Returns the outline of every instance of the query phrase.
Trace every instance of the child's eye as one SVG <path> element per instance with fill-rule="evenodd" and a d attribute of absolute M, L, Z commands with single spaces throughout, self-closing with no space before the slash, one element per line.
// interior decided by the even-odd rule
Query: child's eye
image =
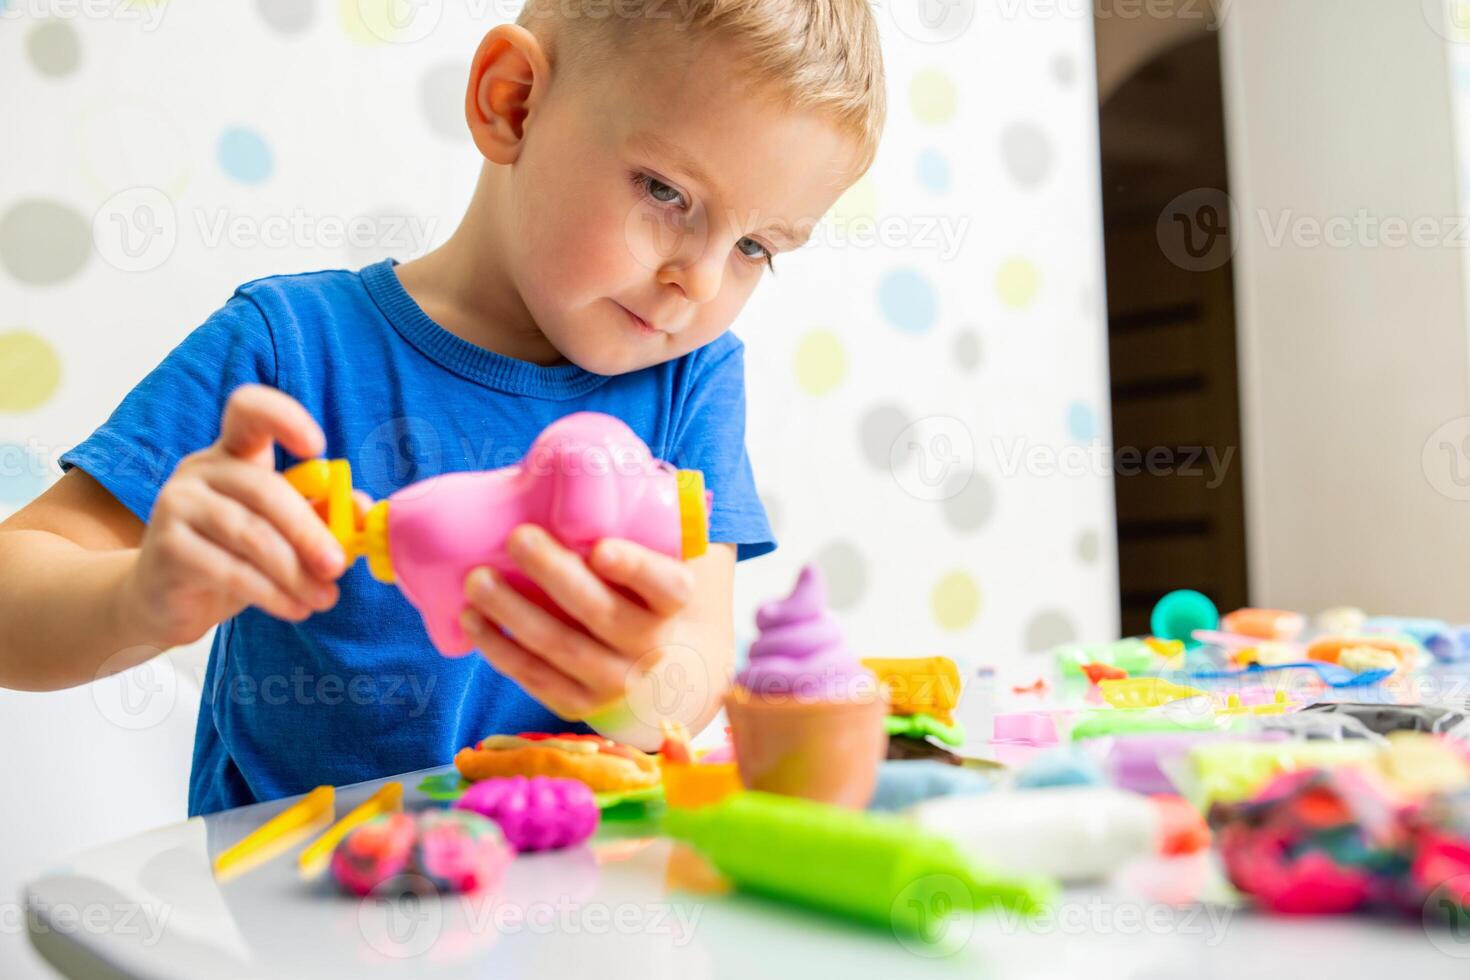
<path fill-rule="evenodd" d="M 748 237 L 743 237 L 737 244 L 737 249 L 747 258 L 762 261 L 774 272 L 773 253 L 760 243 Z"/>
<path fill-rule="evenodd" d="M 636 172 L 632 175 L 634 184 L 639 186 L 644 194 L 656 202 L 662 204 L 674 204 L 682 209 L 688 206 L 681 193 L 675 188 L 651 174 Z"/>

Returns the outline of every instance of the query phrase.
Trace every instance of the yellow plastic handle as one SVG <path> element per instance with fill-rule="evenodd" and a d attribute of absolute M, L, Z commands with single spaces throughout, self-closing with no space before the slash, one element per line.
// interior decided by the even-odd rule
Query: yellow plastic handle
<path fill-rule="evenodd" d="M 314 503 L 327 502 L 326 520 L 329 531 L 341 546 L 350 563 L 366 555 L 371 573 L 380 581 L 391 583 L 395 581 L 388 545 L 388 500 L 377 501 L 367 513 L 361 526 L 357 522 L 350 463 L 343 459 L 313 459 L 296 464 L 285 471 L 284 477 L 305 499 Z"/>
<path fill-rule="evenodd" d="M 274 845 L 288 845 L 291 840 L 308 832 L 316 825 L 331 821 L 334 810 L 335 796 L 334 786 L 325 785 L 317 787 L 296 803 L 288 807 L 234 845 L 218 855 L 213 866 L 216 877 L 232 876 L 254 866 L 252 858 L 275 851 Z"/>
<path fill-rule="evenodd" d="M 318 876 L 325 870 L 337 845 L 353 830 L 379 815 L 401 810 L 402 806 L 403 787 L 401 782 L 393 781 L 386 784 L 364 802 L 356 807 L 302 851 L 298 857 L 298 868 L 300 876 L 309 880 Z"/>

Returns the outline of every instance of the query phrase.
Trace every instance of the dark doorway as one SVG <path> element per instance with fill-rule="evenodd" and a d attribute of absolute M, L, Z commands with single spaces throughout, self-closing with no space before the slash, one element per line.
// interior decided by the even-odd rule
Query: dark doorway
<path fill-rule="evenodd" d="M 1121 612 L 1124 635 L 1147 633 L 1150 608 L 1164 592 L 1178 588 L 1198 588 L 1226 611 L 1248 604 L 1235 326 L 1230 257 L 1228 188 L 1218 35 L 1212 32 L 1155 55 L 1120 85 L 1100 106 L 1100 127 Z"/>

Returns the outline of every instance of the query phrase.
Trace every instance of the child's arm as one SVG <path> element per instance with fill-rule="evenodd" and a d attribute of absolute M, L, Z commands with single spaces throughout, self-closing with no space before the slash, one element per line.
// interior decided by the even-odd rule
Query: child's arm
<path fill-rule="evenodd" d="M 335 580 L 346 565 L 341 551 L 309 504 L 274 469 L 273 445 L 276 440 L 299 457 L 319 456 L 325 443 L 320 428 L 301 405 L 275 389 L 251 384 L 236 390 L 225 407 L 217 442 L 183 459 L 160 491 L 146 525 L 85 472 L 71 471 L 47 492 L 0 525 L 0 687 L 45 691 L 77 685 L 140 663 L 167 648 L 192 641 L 250 604 L 296 622 L 336 603 Z"/>
<path fill-rule="evenodd" d="M 514 531 L 509 542 L 509 555 L 563 609 L 585 626 L 590 636 L 568 626 L 509 587 L 491 569 L 477 569 L 466 581 L 465 629 L 491 663 L 562 717 L 585 720 L 614 737 L 657 744 L 659 719 L 677 720 L 697 733 L 718 713 L 734 660 L 732 595 L 736 548 L 730 544 L 712 544 L 705 556 L 683 563 L 627 541 L 603 540 L 587 560 L 556 542 L 541 528 L 527 525 Z M 610 587 L 610 582 L 626 588 L 643 599 L 643 607 Z M 622 704 L 625 695 L 633 716 L 606 709 Z M 502 625 L 515 639 L 499 632 Z"/>

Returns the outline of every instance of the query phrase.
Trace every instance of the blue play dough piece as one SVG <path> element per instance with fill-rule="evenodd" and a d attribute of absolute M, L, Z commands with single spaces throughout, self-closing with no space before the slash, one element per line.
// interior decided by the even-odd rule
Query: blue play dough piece
<path fill-rule="evenodd" d="M 967 795 L 986 792 L 992 788 L 991 780 L 981 773 L 946 763 L 929 760 L 887 760 L 880 765 L 877 788 L 869 805 L 870 810 L 894 811 L 902 810 L 932 798 L 955 795 Z"/>
<path fill-rule="evenodd" d="M 1429 636 L 1422 643 L 1437 661 L 1444 663 L 1459 663 L 1470 660 L 1470 626 L 1449 627 Z"/>
<path fill-rule="evenodd" d="M 1062 747 L 1041 753 L 1032 758 L 1016 777 L 1015 786 L 1020 789 L 1036 789 L 1067 786 L 1104 785 L 1106 780 L 1100 768 L 1088 753 L 1077 747 Z"/>

